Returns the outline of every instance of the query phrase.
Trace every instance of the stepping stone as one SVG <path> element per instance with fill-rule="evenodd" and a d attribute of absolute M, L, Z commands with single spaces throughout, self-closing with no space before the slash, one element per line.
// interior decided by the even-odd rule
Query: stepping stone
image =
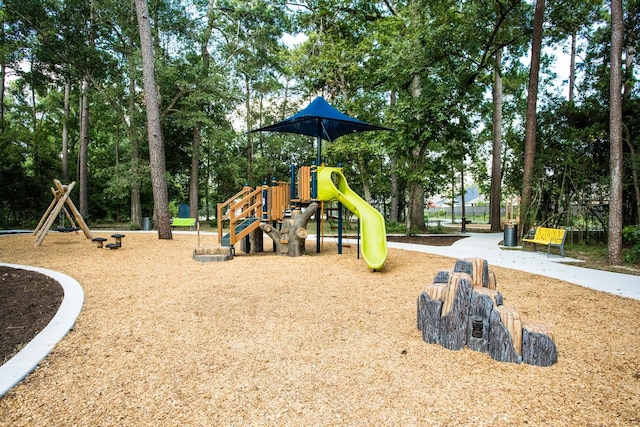
<path fill-rule="evenodd" d="M 110 237 L 112 237 L 116 239 L 116 244 L 119 246 L 121 246 L 122 242 L 120 241 L 126 236 L 123 234 L 114 234 Z"/>
<path fill-rule="evenodd" d="M 97 243 L 97 248 L 103 248 L 103 243 L 108 240 L 107 239 L 102 237 L 95 237 L 97 238 L 93 238 L 92 241 Z"/>

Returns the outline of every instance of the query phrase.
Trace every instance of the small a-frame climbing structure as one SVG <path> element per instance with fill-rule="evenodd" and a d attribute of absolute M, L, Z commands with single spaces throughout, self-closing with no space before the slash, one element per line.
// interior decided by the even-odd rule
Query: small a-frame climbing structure
<path fill-rule="evenodd" d="M 75 184 L 75 181 L 68 185 L 63 185 L 59 180 L 54 179 L 54 187 L 50 187 L 54 198 L 34 231 L 35 239 L 35 247 L 39 247 L 42 242 L 61 211 L 63 211 L 65 215 L 74 229 L 76 227 L 73 217 L 88 240 L 94 238 L 89 229 L 82 216 L 71 200 L 70 194 Z"/>

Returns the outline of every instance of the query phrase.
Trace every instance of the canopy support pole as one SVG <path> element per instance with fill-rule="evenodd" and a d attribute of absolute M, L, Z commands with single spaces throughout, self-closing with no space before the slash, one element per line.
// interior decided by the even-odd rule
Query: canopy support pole
<path fill-rule="evenodd" d="M 320 243 L 321 235 L 321 216 L 323 213 L 321 208 L 316 211 L 316 253 L 321 253 L 321 241 Z M 322 120 L 318 118 L 317 125 L 317 155 L 316 164 L 318 168 L 321 164 L 321 162 L 322 126 Z M 313 197 L 317 197 L 316 193 Z M 317 173 L 315 179 L 317 179 Z"/>

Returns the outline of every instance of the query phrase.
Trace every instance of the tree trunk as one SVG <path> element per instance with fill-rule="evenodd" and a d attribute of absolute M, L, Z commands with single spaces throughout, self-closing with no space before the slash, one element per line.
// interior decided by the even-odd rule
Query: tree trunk
<path fill-rule="evenodd" d="M 81 132 L 80 139 L 79 162 L 79 210 L 82 216 L 88 217 L 88 158 L 89 136 L 89 128 L 90 124 L 89 119 L 89 92 L 90 88 L 89 81 L 90 77 L 89 70 L 86 69 L 82 84 Z M 93 25 L 94 17 L 94 0 L 90 0 L 89 5 L 89 11 L 87 38 L 88 45 L 92 48 L 95 46 Z"/>
<path fill-rule="evenodd" d="M 81 108 L 80 115 L 81 122 L 80 125 L 80 141 L 78 165 L 79 181 L 79 210 L 82 216 L 86 218 L 88 214 L 88 156 L 89 134 L 89 98 L 88 94 L 89 86 L 86 78 L 82 80 Z"/>
<path fill-rule="evenodd" d="M 413 231 L 424 231 L 426 228 L 424 218 L 424 190 L 420 181 L 416 182 L 414 181 L 408 183 L 409 198 L 408 203 L 408 209 L 406 221 L 407 235 Z M 420 76 L 416 74 L 413 77 L 411 85 L 411 89 L 412 97 L 417 98 L 421 96 L 421 83 Z M 421 161 L 423 152 L 417 149 L 413 152 L 414 159 L 416 159 L 416 163 Z"/>
<path fill-rule="evenodd" d="M 634 191 L 636 202 L 636 221 L 640 221 L 640 178 L 638 172 L 638 158 L 636 154 L 635 149 L 631 141 L 631 136 L 629 132 L 627 127 L 623 123 L 624 133 L 623 140 L 626 144 L 629 149 L 629 164 L 631 169 L 633 182 Z"/>
<path fill-rule="evenodd" d="M 424 190 L 421 183 L 411 183 L 409 186 L 409 194 L 407 220 L 407 233 L 416 232 L 420 232 L 425 230 L 424 211 Z"/>
<path fill-rule="evenodd" d="M 455 223 L 455 168 L 451 166 L 451 220 L 452 224 Z"/>
<path fill-rule="evenodd" d="M 501 226 L 500 222 L 501 216 L 501 202 L 502 194 L 501 190 L 502 176 L 502 117 L 503 95 L 501 63 L 502 57 L 502 53 L 499 49 L 496 53 L 494 76 L 493 95 L 493 102 L 494 106 L 493 115 L 493 138 L 492 153 L 491 176 L 490 203 L 490 231 L 495 232 L 501 231 Z"/>
<path fill-rule="evenodd" d="M 627 45 L 624 50 L 625 50 L 625 69 L 624 69 L 622 85 L 623 85 L 622 95 L 622 99 L 625 101 L 631 99 L 632 94 L 635 82 L 634 72 L 635 52 L 635 47 L 631 45 Z"/>
<path fill-rule="evenodd" d="M 6 66 L 4 62 L 4 57 L 0 66 L 0 132 L 4 132 L 4 109 L 5 111 L 4 104 L 5 93 L 6 79 Z"/>
<path fill-rule="evenodd" d="M 291 218 L 287 218 L 283 221 L 281 230 L 278 230 L 269 224 L 265 223 L 260 224 L 260 229 L 270 236 L 276 247 L 276 251 L 278 255 L 285 254 L 292 257 L 304 256 L 306 252 L 305 246 L 306 238 L 308 233 L 306 227 L 309 220 L 318 208 L 318 204 L 314 202 L 309 205 L 304 212 L 297 210 L 293 211 Z"/>
<path fill-rule="evenodd" d="M 399 222 L 399 207 L 398 176 L 396 168 L 397 162 L 396 156 L 392 154 L 390 157 L 391 178 L 390 201 L 390 215 L 389 220 L 395 222 Z M 390 95 L 390 105 L 391 107 L 395 106 L 396 102 L 396 92 L 392 91 Z"/>
<path fill-rule="evenodd" d="M 390 207 L 390 215 L 389 220 L 395 222 L 399 222 L 399 200 L 398 179 L 398 175 L 396 169 L 397 160 L 395 156 L 391 156 L 390 160 L 391 174 Z"/>
<path fill-rule="evenodd" d="M 362 191 L 363 197 L 366 202 L 370 204 L 372 203 L 373 199 L 370 188 L 367 181 L 368 173 L 366 170 L 366 163 L 365 159 L 361 158 L 359 160 L 360 174 L 362 181 Z"/>
<path fill-rule="evenodd" d="M 466 212 L 465 188 L 464 179 L 464 154 L 461 160 L 461 174 L 460 178 L 461 184 L 461 217 L 462 225 L 461 230 L 463 231 L 465 230 Z"/>
<path fill-rule="evenodd" d="M 576 40 L 577 36 L 575 32 L 571 34 L 571 41 L 570 64 L 569 85 L 569 89 L 568 100 L 572 105 L 574 101 L 575 77 L 575 73 L 576 61 L 575 63 L 576 55 Z"/>
<path fill-rule="evenodd" d="M 140 142 L 138 136 L 136 118 L 135 120 L 136 97 L 135 80 L 133 76 L 134 68 L 133 58 L 130 55 L 129 60 L 129 120 L 127 126 L 127 132 L 131 148 L 130 153 L 131 188 L 130 193 L 131 201 L 130 210 L 131 222 L 137 224 L 142 227 L 141 194 L 139 147 Z"/>
<path fill-rule="evenodd" d="M 65 91 L 63 104 L 64 102 L 62 137 L 62 182 L 67 183 L 68 181 L 68 153 L 69 131 L 70 105 L 70 100 L 71 84 L 69 80 L 66 79 L 64 87 Z"/>
<path fill-rule="evenodd" d="M 532 202 L 532 188 L 536 146 L 536 114 L 539 74 L 544 16 L 545 0 L 536 0 L 533 28 L 532 50 L 529 79 L 525 133 L 524 161 L 523 172 L 523 184 L 521 202 L 521 223 L 522 221 L 521 233 L 529 229 L 532 222 L 531 206 Z"/>
<path fill-rule="evenodd" d="M 192 149 L 190 180 L 189 202 L 191 217 L 199 218 L 199 169 L 202 135 L 202 123 L 198 121 L 194 125 Z M 203 35 L 201 48 L 202 68 L 202 73 L 201 75 L 203 80 L 208 78 L 211 60 L 208 48 L 214 25 L 214 19 L 213 15 L 216 4 L 215 0 L 209 0 L 207 7 L 207 19 L 208 23 Z M 205 107 L 202 103 L 199 108 L 206 113 Z"/>
<path fill-rule="evenodd" d="M 246 127 L 247 131 L 251 130 L 252 126 L 251 115 L 251 99 L 250 84 L 249 77 L 245 74 L 245 97 L 246 119 Z M 254 145 L 253 134 L 249 133 L 247 135 L 248 140 L 247 153 L 247 182 L 251 182 L 253 167 L 254 149 Z"/>
<path fill-rule="evenodd" d="M 161 127 L 159 105 L 155 77 L 154 57 L 149 16 L 146 0 L 135 0 L 141 45 L 145 99 L 147 114 L 147 122 L 151 175 L 157 226 L 159 239 L 172 239 L 167 185 L 165 175 L 166 170 L 164 146 Z"/>
<path fill-rule="evenodd" d="M 193 132 L 193 137 L 191 159 L 190 184 L 189 198 L 190 216 L 197 219 L 199 210 L 199 173 L 200 151 L 201 142 L 202 138 L 201 133 L 201 125 L 198 121 L 195 126 Z"/>
<path fill-rule="evenodd" d="M 638 169 L 640 166 L 631 137 L 631 133 L 623 121 L 623 140 L 629 148 L 630 155 L 628 164 L 631 170 L 636 201 L 636 224 L 640 219 L 640 179 Z M 623 102 L 628 101 L 631 97 L 635 81 L 634 76 L 635 46 L 626 45 L 625 50 L 625 65 L 623 83 L 622 98 Z"/>
<path fill-rule="evenodd" d="M 611 60 L 610 83 L 610 186 L 608 243 L 609 263 L 613 265 L 622 265 L 622 233 L 623 217 L 622 213 L 623 201 L 623 156 L 622 133 L 622 53 L 624 30 L 622 0 L 611 0 Z"/>

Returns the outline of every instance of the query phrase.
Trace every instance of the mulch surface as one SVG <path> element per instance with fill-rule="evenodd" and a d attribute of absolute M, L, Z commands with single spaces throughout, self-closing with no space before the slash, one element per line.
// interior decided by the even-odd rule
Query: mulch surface
<path fill-rule="evenodd" d="M 60 284 L 48 276 L 33 271 L 0 266 L 0 299 L 2 306 L 0 310 L 0 332 L 2 336 L 0 343 L 0 365 L 6 362 L 19 351 L 41 331 L 51 320 L 55 315 L 62 301 L 63 295 L 63 290 Z"/>
<path fill-rule="evenodd" d="M 338 256 L 335 245 L 325 243 L 323 253 L 315 254 L 315 242 L 307 242 L 307 257 L 291 258 L 265 254 L 239 254 L 230 262 L 200 263 L 192 260 L 193 249 L 199 244 L 195 235 L 174 234 L 174 240 L 158 240 L 156 234 L 127 233 L 119 250 L 98 249 L 82 235 L 49 234 L 40 248 L 34 248 L 32 235 L 0 237 L 0 261 L 37 266 L 59 271 L 79 280 L 85 292 L 85 303 L 75 326 L 34 372 L 0 399 L 0 426 L 103 425 L 253 425 L 257 426 L 306 425 L 364 426 L 379 425 L 480 425 L 495 426 L 536 425 L 573 426 L 640 425 L 640 339 L 635 326 L 640 316 L 640 302 L 539 276 L 492 266 L 506 304 L 517 309 L 523 318 L 552 326 L 560 360 L 550 368 L 496 362 L 487 355 L 469 350 L 453 351 L 424 343 L 416 326 L 416 299 L 438 270 L 453 268 L 454 259 L 391 248 L 383 271 L 373 273 L 356 256 L 354 244 Z M 215 238 L 205 235 L 200 244 L 212 247 Z M 2 300 L 1 311 L 11 307 Z"/>

